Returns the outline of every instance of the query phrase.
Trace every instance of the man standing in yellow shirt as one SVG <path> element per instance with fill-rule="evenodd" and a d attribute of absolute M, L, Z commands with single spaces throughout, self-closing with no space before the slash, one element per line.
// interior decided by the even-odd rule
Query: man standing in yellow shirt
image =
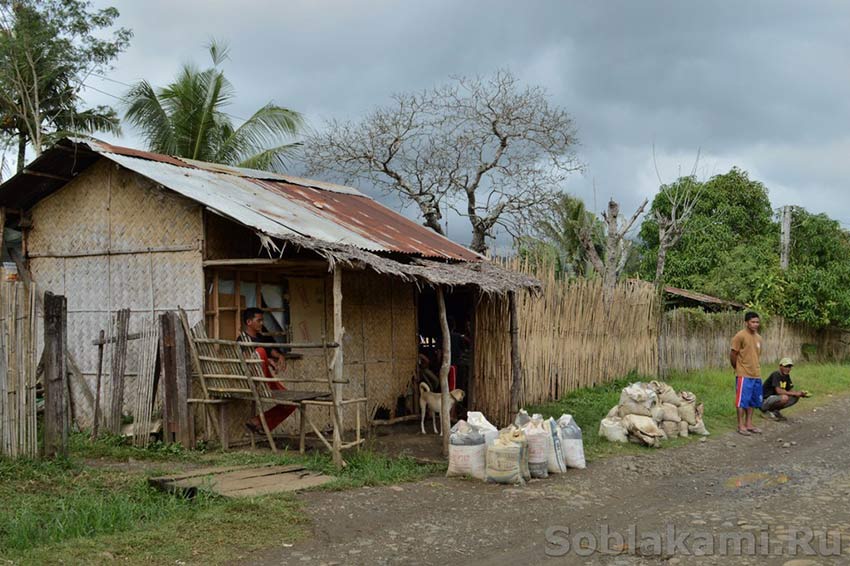
<path fill-rule="evenodd" d="M 738 332 L 733 338 L 731 344 L 730 362 L 736 373 L 736 401 L 738 425 L 738 433 L 747 436 L 754 434 L 761 434 L 761 430 L 752 424 L 753 408 L 761 408 L 762 402 L 762 388 L 759 357 L 762 345 L 761 337 L 758 333 L 760 322 L 758 314 L 754 312 L 747 312 L 744 317 L 746 328 Z"/>

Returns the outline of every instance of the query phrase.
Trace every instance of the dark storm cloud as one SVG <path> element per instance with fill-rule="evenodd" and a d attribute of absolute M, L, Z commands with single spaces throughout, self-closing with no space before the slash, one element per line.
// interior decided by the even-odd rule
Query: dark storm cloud
<path fill-rule="evenodd" d="M 225 69 L 239 94 L 229 112 L 243 117 L 270 99 L 303 112 L 315 128 L 328 118 L 356 119 L 397 92 L 427 88 L 458 74 L 487 74 L 500 67 L 509 68 L 528 83 L 545 85 L 555 102 L 573 113 L 580 136 L 579 156 L 588 167 L 564 187 L 593 205 L 595 183 L 597 211 L 611 195 L 630 208 L 657 190 L 653 145 L 664 182 L 689 171 L 699 148 L 702 153 L 697 173 L 706 177 L 740 165 L 770 188 L 773 205 L 797 204 L 850 221 L 850 199 L 843 197 L 850 137 L 846 132 L 850 117 L 850 4 L 839 2 L 495 2 L 491 1 L 389 2 L 230 2 L 149 0 L 113 2 L 122 12 L 122 21 L 137 33 L 131 48 L 117 63 L 113 78 L 126 83 L 144 77 L 159 85 L 170 79 L 182 61 L 208 62 L 202 47 L 212 36 L 229 42 L 232 56 Z M 92 85 L 119 95 L 123 86 L 92 78 Z M 465 241 L 461 218 L 450 220 L 452 234 Z M 115 102 L 90 90 L 91 101 Z M 140 145 L 130 131 L 123 142 Z"/>

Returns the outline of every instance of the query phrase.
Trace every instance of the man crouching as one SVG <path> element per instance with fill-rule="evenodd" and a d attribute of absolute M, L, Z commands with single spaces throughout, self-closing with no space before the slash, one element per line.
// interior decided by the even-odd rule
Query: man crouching
<path fill-rule="evenodd" d="M 793 363 L 791 359 L 786 357 L 779 361 L 779 369 L 771 374 L 763 383 L 763 402 L 761 408 L 762 414 L 782 421 L 787 420 L 780 411 L 797 403 L 799 398 L 809 396 L 807 391 L 792 391 L 793 385 L 791 374 Z"/>

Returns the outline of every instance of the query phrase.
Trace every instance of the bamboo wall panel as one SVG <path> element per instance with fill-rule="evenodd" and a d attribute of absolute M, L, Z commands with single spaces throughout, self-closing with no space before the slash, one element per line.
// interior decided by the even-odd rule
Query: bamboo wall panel
<path fill-rule="evenodd" d="M 199 205 L 164 190 L 134 173 L 99 162 L 52 196 L 38 203 L 32 210 L 33 225 L 28 242 L 30 268 L 41 289 L 64 295 L 68 298 L 68 346 L 93 392 L 97 365 L 97 347 L 91 344 L 101 330 L 109 331 L 113 313 L 122 308 L 131 308 L 130 333 L 139 331 L 145 321 L 165 311 L 183 307 L 193 323 L 200 319 L 203 302 L 203 268 L 200 244 L 202 237 L 202 215 Z M 134 403 L 135 379 L 139 363 L 139 344 L 131 340 L 128 345 L 124 408 L 128 412 Z M 73 386 L 72 391 L 78 425 L 90 426 L 93 411 L 82 391 Z M 111 347 L 105 348 L 104 367 L 110 368 Z M 107 369 L 104 376 L 102 393 L 108 392 L 110 381 Z"/>

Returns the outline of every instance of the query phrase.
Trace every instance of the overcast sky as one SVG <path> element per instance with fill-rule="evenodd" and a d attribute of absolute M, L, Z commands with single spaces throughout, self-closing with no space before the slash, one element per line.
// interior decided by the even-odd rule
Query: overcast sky
<path fill-rule="evenodd" d="M 232 52 L 224 68 L 238 95 L 228 112 L 241 117 L 270 101 L 299 110 L 316 129 L 328 118 L 357 119 L 396 92 L 417 90 L 444 82 L 452 75 L 488 74 L 504 66 L 527 83 L 543 85 L 556 103 L 573 115 L 581 142 L 577 154 L 586 167 L 563 187 L 599 211 L 612 195 L 627 211 L 657 192 L 658 181 L 652 157 L 654 144 L 659 172 L 665 183 L 690 170 L 700 150 L 698 175 L 704 179 L 738 165 L 769 188 L 772 205 L 798 204 L 814 212 L 826 212 L 850 228 L 850 198 L 845 193 L 850 167 L 850 3 L 838 1 L 588 1 L 584 2 L 420 1 L 330 1 L 96 0 L 96 6 L 116 6 L 121 12 L 120 22 L 136 33 L 129 50 L 120 56 L 108 80 L 92 76 L 86 84 L 107 94 L 122 95 L 126 84 L 144 78 L 159 87 L 169 82 L 183 62 L 209 63 L 204 46 L 212 37 L 228 42 Z M 115 99 L 89 88 L 85 95 L 88 102 L 116 104 Z M 450 226 L 452 236 L 467 245 L 469 231 L 457 221 Z M 123 137 L 114 141 L 139 148 L 143 143 L 127 127 Z"/>

